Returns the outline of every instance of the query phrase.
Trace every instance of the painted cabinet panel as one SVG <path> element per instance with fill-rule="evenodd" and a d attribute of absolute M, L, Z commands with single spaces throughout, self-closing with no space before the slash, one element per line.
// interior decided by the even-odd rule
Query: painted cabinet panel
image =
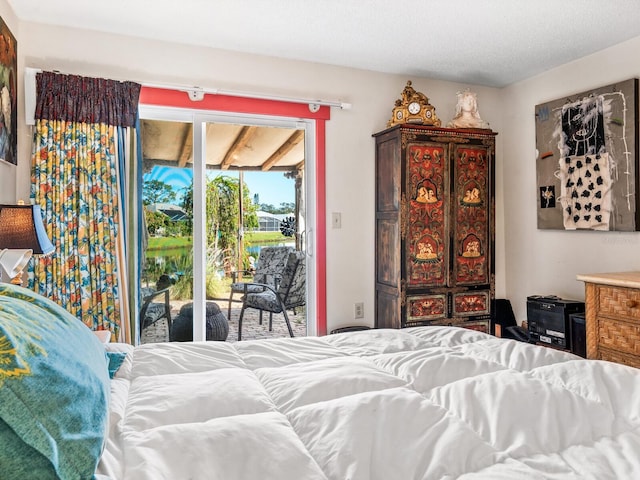
<path fill-rule="evenodd" d="M 491 306 L 494 293 L 494 171 L 495 133 L 489 130 L 455 129 L 409 125 L 400 125 L 375 134 L 376 150 L 376 326 L 394 328 L 425 324 L 450 324 L 490 331 Z"/>

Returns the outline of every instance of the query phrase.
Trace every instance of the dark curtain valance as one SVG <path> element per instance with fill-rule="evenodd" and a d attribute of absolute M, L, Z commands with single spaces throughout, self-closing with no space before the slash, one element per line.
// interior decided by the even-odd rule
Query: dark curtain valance
<path fill-rule="evenodd" d="M 52 72 L 41 72 L 36 75 L 36 87 L 37 95 L 35 115 L 35 119 L 58 120 L 85 123 L 104 123 L 115 126 L 130 127 L 135 124 L 141 85 L 133 82 L 122 82 L 105 79 L 60 74 Z"/>

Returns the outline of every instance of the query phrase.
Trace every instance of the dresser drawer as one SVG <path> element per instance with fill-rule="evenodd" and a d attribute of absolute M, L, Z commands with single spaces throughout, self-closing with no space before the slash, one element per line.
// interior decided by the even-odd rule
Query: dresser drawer
<path fill-rule="evenodd" d="M 627 288 L 606 286 L 598 286 L 598 297 L 600 314 L 632 319 L 640 321 L 640 290 Z"/>
<path fill-rule="evenodd" d="M 602 348 L 599 352 L 598 359 L 603 360 L 619 363 L 637 368 L 640 368 L 640 357 L 626 354 L 618 351 Z"/>
<path fill-rule="evenodd" d="M 599 317 L 598 322 L 598 330 L 599 346 L 615 350 L 621 352 L 634 355 L 640 355 L 640 325 L 624 322 L 603 317 Z"/>
<path fill-rule="evenodd" d="M 577 278 L 585 282 L 586 324 L 586 336 L 587 358 L 607 360 L 640 368 L 640 272 L 617 272 L 586 275 L 581 275 Z"/>

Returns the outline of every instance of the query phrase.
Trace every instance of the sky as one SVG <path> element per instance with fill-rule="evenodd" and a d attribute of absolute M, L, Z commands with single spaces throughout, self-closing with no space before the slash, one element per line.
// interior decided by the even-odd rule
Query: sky
<path fill-rule="evenodd" d="M 259 204 L 270 204 L 277 208 L 282 203 L 295 203 L 295 180 L 287 178 L 280 172 L 246 171 L 244 175 L 244 182 L 248 187 L 253 201 L 255 193 L 259 195 Z M 171 167 L 154 166 L 151 171 L 143 176 L 143 181 L 154 180 L 159 180 L 170 185 L 178 194 L 178 199 L 181 199 L 181 190 L 192 182 L 192 169 Z M 237 178 L 238 171 L 214 171 L 208 175 L 227 175 Z"/>

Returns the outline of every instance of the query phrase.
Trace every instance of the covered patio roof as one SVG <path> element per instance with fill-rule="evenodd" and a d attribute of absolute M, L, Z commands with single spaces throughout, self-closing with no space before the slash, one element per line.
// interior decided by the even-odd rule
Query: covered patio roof
<path fill-rule="evenodd" d="M 294 171 L 304 168 L 304 130 L 285 128 L 215 123 L 208 123 L 206 129 L 206 163 L 207 169 L 278 171 Z M 141 123 L 144 166 L 145 171 L 156 165 L 184 168 L 193 163 L 193 126 L 189 123 L 144 119 Z"/>

